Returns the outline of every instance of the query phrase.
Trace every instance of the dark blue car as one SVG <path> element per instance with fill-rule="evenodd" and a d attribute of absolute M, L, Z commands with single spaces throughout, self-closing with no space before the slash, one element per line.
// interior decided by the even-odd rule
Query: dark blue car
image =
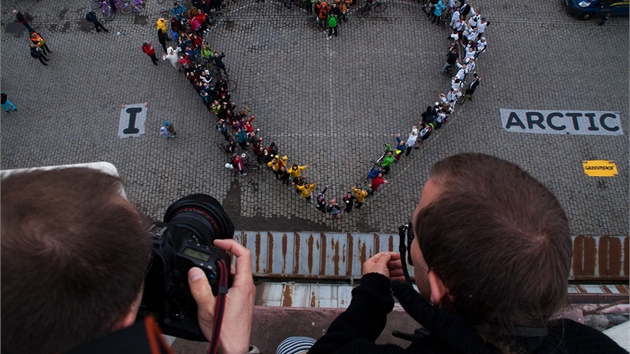
<path fill-rule="evenodd" d="M 629 0 L 565 0 L 570 13 L 582 20 L 587 20 L 593 17 L 601 17 L 606 15 L 613 16 L 628 16 L 629 12 Z"/>

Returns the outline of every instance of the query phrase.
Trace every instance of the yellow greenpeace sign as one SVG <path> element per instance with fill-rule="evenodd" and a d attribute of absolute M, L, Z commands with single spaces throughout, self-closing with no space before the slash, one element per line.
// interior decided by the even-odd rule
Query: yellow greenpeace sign
<path fill-rule="evenodd" d="M 584 171 L 588 176 L 595 177 L 616 177 L 618 173 L 616 165 L 614 161 L 606 160 L 582 160 Z"/>

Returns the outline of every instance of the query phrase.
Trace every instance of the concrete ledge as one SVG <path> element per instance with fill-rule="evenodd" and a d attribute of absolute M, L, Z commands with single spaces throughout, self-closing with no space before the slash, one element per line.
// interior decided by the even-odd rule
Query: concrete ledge
<path fill-rule="evenodd" d="M 263 354 L 273 354 L 281 341 L 290 336 L 309 336 L 317 339 L 324 335 L 331 322 L 346 309 L 306 308 L 299 308 L 256 306 L 254 310 L 254 317 L 251 340 L 251 344 L 257 346 Z M 397 305 L 388 316 L 387 325 L 376 343 L 392 343 L 402 346 L 407 346 L 409 342 L 391 336 L 393 330 L 410 333 L 420 326 L 414 321 Z M 203 353 L 207 351 L 208 343 L 186 341 L 179 338 L 174 341 L 172 348 L 174 352 L 184 354 Z"/>
<path fill-rule="evenodd" d="M 277 346 L 283 340 L 291 336 L 308 336 L 318 339 L 324 334 L 333 320 L 346 309 L 338 308 L 312 308 L 261 306 L 255 306 L 254 310 L 252 332 L 250 344 L 257 346 L 263 354 L 274 354 Z M 380 344 L 391 343 L 404 347 L 408 346 L 409 342 L 392 336 L 392 331 L 396 330 L 407 333 L 411 333 L 421 326 L 408 315 L 404 311 L 397 303 L 393 311 L 388 315 L 387 325 L 376 342 Z M 591 317 L 596 316 L 605 317 L 609 315 L 621 318 L 621 322 L 627 321 L 627 304 L 609 309 L 610 314 L 590 315 L 584 317 L 583 308 L 579 306 L 568 307 L 561 310 L 553 318 L 566 318 L 602 330 L 609 327 L 600 328 L 592 325 Z M 206 353 L 209 343 L 201 342 L 192 342 L 177 338 L 172 345 L 174 353 L 189 354 Z M 627 335 L 621 337 L 621 341 L 613 335 L 609 335 L 624 347 L 629 345 Z M 628 326 L 630 322 L 626 322 L 624 326 Z"/>

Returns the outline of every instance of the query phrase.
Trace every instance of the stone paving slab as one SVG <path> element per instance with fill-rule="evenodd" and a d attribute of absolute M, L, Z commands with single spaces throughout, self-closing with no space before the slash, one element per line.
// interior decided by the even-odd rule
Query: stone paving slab
<path fill-rule="evenodd" d="M 477 71 L 484 77 L 473 102 L 459 108 L 451 120 L 408 159 L 404 158 L 387 178 L 392 182 L 360 210 L 332 222 L 263 170 L 241 178 L 222 166 L 227 160 L 214 145 L 223 138 L 214 130 L 214 118 L 209 115 L 186 80 L 165 61 L 155 68 L 139 48 L 145 38 L 154 41 L 159 56 L 162 51 L 155 37 L 155 19 L 168 14 L 169 3 L 148 2 L 144 16 L 120 15 L 106 24 L 111 33 L 97 33 L 83 18 L 89 2 L 73 0 L 61 2 L 19 1 L 21 11 L 33 17 L 31 24 L 42 33 L 54 52 L 47 68 L 29 56 L 27 34 L 21 25 L 14 22 L 10 10 L 18 1 L 2 2 L 2 89 L 19 108 L 19 113 L 2 114 L 1 168 L 15 168 L 105 160 L 115 164 L 126 181 L 128 197 L 148 216 L 158 220 L 169 203 L 188 193 L 205 192 L 218 198 L 240 223 L 236 229 L 283 228 L 310 230 L 393 232 L 411 216 L 432 163 L 456 152 L 473 151 L 489 153 L 518 163 L 549 187 L 565 206 L 574 234 L 628 234 L 628 140 L 626 136 L 562 136 L 508 133 L 502 129 L 499 108 L 619 111 L 624 131 L 628 133 L 628 18 L 612 18 L 604 27 L 569 17 L 561 0 L 513 7 L 500 0 L 479 1 L 479 9 L 492 22 L 486 33 L 490 49 L 481 56 Z M 360 182 L 386 142 L 393 143 L 396 132 L 406 136 L 424 108 L 449 87 L 448 79 L 438 73 L 448 46 L 447 30 L 430 24 L 415 1 L 388 1 L 387 11 L 361 20 L 351 14 L 349 22 L 340 24 L 339 37 L 327 41 L 324 32 L 299 8 L 288 10 L 276 1 L 261 3 L 239 0 L 231 2 L 226 16 L 207 37 L 213 49 L 225 52 L 231 76 L 239 85 L 233 97 L 240 107 L 249 106 L 267 142 L 275 140 L 292 161 L 308 165 L 307 175 L 312 180 L 331 185 L 327 196 L 339 198 L 354 183 Z M 121 139 L 117 137 L 120 104 L 148 102 L 146 137 Z M 617 178 L 591 178 L 582 173 L 582 159 L 608 159 L 616 161 L 620 174 Z M 173 121 L 179 138 L 168 141 L 159 137 L 158 128 L 163 120 Z"/>

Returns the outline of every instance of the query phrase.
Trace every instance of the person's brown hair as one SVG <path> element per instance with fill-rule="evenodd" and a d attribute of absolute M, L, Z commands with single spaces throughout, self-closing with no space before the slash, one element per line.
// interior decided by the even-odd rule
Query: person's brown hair
<path fill-rule="evenodd" d="M 128 311 L 139 295 L 151 252 L 151 242 L 140 216 L 119 194 L 122 185 L 119 178 L 88 168 L 70 168 L 47 171 L 35 171 L 10 175 L 1 181 L 1 209 L 2 325 L 2 353 L 61 353 L 109 333 Z"/>
<path fill-rule="evenodd" d="M 565 302 L 572 254 L 572 245 L 567 217 L 559 202 L 547 188 L 515 164 L 489 155 L 465 153 L 449 157 L 436 163 L 431 169 L 431 179 L 435 184 L 438 192 L 436 199 L 420 212 L 413 224 L 425 262 L 443 281 L 452 297 L 455 311 L 464 317 L 484 339 L 499 345 L 513 346 L 516 327 L 545 327 L 549 318 Z"/>

